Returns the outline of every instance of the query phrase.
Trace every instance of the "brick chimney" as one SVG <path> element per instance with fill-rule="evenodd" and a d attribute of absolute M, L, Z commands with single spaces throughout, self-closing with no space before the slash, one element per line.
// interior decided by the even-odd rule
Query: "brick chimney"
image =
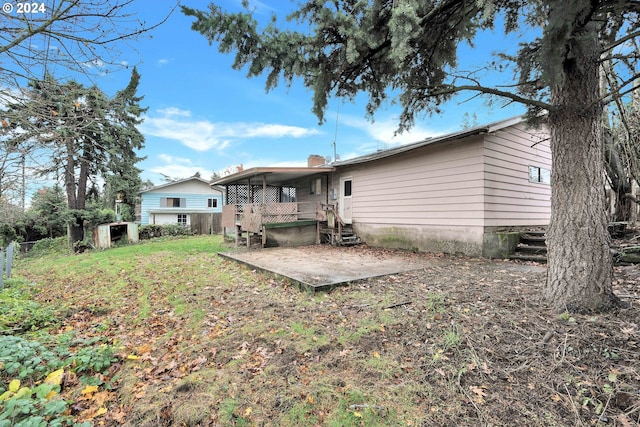
<path fill-rule="evenodd" d="M 325 165 L 325 159 L 324 157 L 320 155 L 313 154 L 308 156 L 308 167 L 313 167 Z"/>

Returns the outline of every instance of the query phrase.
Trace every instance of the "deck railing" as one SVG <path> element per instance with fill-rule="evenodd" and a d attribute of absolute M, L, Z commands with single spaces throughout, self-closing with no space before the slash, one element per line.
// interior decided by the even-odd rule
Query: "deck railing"
<path fill-rule="evenodd" d="M 223 206 L 222 219 L 222 227 L 233 228 L 237 226 L 241 226 L 242 231 L 260 232 L 264 224 L 282 223 L 293 222 L 303 219 L 316 219 L 316 209 L 314 204 L 313 209 L 300 209 L 312 203 L 292 202 L 287 202 L 283 203 L 258 203 L 232 204 Z"/>

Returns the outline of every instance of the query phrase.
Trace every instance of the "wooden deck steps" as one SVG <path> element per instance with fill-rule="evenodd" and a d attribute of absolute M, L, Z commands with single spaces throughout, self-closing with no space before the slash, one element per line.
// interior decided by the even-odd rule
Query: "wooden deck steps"
<path fill-rule="evenodd" d="M 340 243 L 340 245 L 347 246 L 352 245 L 356 245 L 361 243 L 360 239 L 353 230 L 353 229 L 349 227 L 350 228 L 343 228 Z"/>
<path fill-rule="evenodd" d="M 525 261 L 531 261 L 543 263 L 547 263 L 547 253 L 545 231 L 529 231 L 521 235 L 520 242 L 516 248 L 515 252 L 509 257 L 511 259 Z"/>
<path fill-rule="evenodd" d="M 343 226 L 340 233 L 338 227 L 330 227 L 325 223 L 320 223 L 319 233 L 320 233 L 322 243 L 328 243 L 335 246 L 350 246 L 362 243 L 360 239 L 351 227 Z"/>
<path fill-rule="evenodd" d="M 510 259 L 543 263 L 547 263 L 547 253 L 545 231 L 527 231 L 521 235 L 520 242 L 516 248 L 515 252 L 509 256 Z M 640 263 L 640 246 L 622 247 L 612 245 L 611 250 L 613 257 L 614 264 L 627 264 Z M 617 223 L 612 223 L 608 226 L 612 237 L 623 235 L 624 229 Z"/>

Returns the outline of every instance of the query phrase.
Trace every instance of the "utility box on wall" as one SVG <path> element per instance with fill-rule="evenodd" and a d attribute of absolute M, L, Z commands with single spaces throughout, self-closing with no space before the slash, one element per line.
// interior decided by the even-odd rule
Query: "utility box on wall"
<path fill-rule="evenodd" d="M 119 222 L 117 223 L 101 224 L 96 227 L 93 234 L 93 240 L 95 248 L 108 248 L 118 244 L 126 242 L 131 243 L 137 243 L 139 239 L 138 228 L 138 224 L 130 222 Z"/>

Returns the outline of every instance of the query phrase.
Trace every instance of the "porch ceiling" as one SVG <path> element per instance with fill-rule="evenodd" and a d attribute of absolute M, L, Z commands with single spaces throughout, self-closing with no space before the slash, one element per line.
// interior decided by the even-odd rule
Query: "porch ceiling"
<path fill-rule="evenodd" d="M 335 167 L 325 166 L 323 167 L 258 167 L 245 170 L 219 179 L 213 182 L 212 185 L 247 184 L 249 180 L 252 185 L 262 185 L 266 179 L 266 185 L 282 185 L 294 181 L 307 176 L 324 173 L 328 173 L 334 171 Z"/>

